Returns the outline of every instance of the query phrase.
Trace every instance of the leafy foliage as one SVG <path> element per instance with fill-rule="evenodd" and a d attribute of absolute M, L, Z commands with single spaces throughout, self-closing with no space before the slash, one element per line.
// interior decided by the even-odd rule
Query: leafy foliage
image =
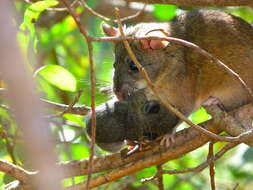
<path fill-rule="evenodd" d="M 24 16 L 24 20 L 22 24 L 20 26 L 21 29 L 25 31 L 26 29 L 29 30 L 31 39 L 34 43 L 35 47 L 36 46 L 36 42 L 35 25 L 36 21 L 39 17 L 42 12 L 48 8 L 54 6 L 58 4 L 58 1 L 51 0 L 48 0 L 44 1 L 39 1 L 30 5 L 25 11 Z"/>

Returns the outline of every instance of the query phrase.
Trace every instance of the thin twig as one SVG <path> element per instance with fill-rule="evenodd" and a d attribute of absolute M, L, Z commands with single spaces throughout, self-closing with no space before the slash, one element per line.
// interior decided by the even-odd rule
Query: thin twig
<path fill-rule="evenodd" d="M 74 104 L 71 108 L 69 105 L 53 102 L 42 98 L 40 98 L 41 101 L 49 107 L 56 110 L 57 111 L 61 112 L 65 111 L 65 113 L 68 113 L 81 115 L 85 115 L 90 111 L 90 107 L 84 105 L 80 106 L 74 106 Z M 7 91 L 8 90 L 4 88 L 0 88 L 0 97 L 5 96 Z M 4 109 L 10 112 L 10 113 L 14 110 L 11 110 L 8 106 L 4 105 L 0 105 L 0 108 Z"/>
<path fill-rule="evenodd" d="M 117 19 L 113 19 L 106 17 L 103 15 L 97 12 L 90 7 L 88 5 L 85 0 L 80 0 L 81 4 L 93 15 L 105 21 L 110 22 L 117 23 Z M 121 22 L 136 18 L 137 17 L 145 10 L 146 5 L 144 4 L 142 9 L 139 10 L 139 11 L 132 15 L 126 17 L 120 18 Z"/>
<path fill-rule="evenodd" d="M 158 186 L 159 190 L 164 190 L 163 177 L 162 172 L 163 170 L 162 165 L 157 165 L 158 174 L 159 173 L 162 175 L 158 175 L 157 179 L 158 183 Z"/>
<path fill-rule="evenodd" d="M 90 69 L 91 92 L 91 120 L 92 130 L 91 134 L 92 134 L 90 150 L 90 155 L 88 169 L 88 175 L 86 185 L 86 189 L 88 190 L 89 188 L 89 184 L 91 176 L 93 164 L 94 152 L 95 141 L 96 133 L 96 121 L 95 102 L 95 88 L 96 84 L 95 77 L 95 73 L 93 59 L 93 52 L 92 39 L 88 33 L 82 26 L 80 20 L 80 18 L 76 13 L 65 0 L 62 0 L 62 1 L 67 8 L 69 12 L 72 16 L 74 20 L 79 28 L 80 31 L 83 35 L 87 43 L 88 49 L 88 53 Z"/>
<path fill-rule="evenodd" d="M 69 113 L 71 109 L 72 111 L 74 106 L 78 101 L 79 101 L 80 97 L 82 94 L 82 90 L 79 90 L 79 91 L 77 95 L 74 99 L 69 106 L 65 107 L 67 108 L 61 112 L 61 113 L 53 115 L 45 116 L 44 117 L 44 118 L 51 119 L 56 117 L 60 117 L 64 115 L 65 113 Z"/>
<path fill-rule="evenodd" d="M 2 126 L 2 131 L 0 132 L 2 132 L 1 136 L 3 137 L 0 137 L 5 139 L 6 147 L 7 151 L 11 158 L 13 163 L 16 164 L 17 164 L 16 158 L 14 154 L 13 142 L 10 142 L 8 135 L 8 133 L 6 129 L 4 128 L 9 128 L 10 126 L 8 125 L 10 125 L 9 121 L 5 122 L 2 122 L 3 128 Z"/>
<path fill-rule="evenodd" d="M 86 40 L 89 40 L 87 41 L 92 40 L 93 42 L 93 39 L 88 33 L 82 25 L 80 19 L 79 15 L 74 11 L 66 1 L 67 0 L 61 0 L 63 3 L 67 8 L 69 12 L 72 16 L 80 31 L 82 33 Z"/>
<path fill-rule="evenodd" d="M 252 0 L 149 0 L 148 3 L 151 4 L 158 4 L 156 3 L 163 4 L 172 4 L 180 6 L 252 6 Z M 131 2 L 141 2 L 146 3 L 146 0 L 126 0 L 124 1 Z"/>
<path fill-rule="evenodd" d="M 73 109 L 74 105 L 78 102 L 81 96 L 83 91 L 81 90 L 79 90 L 77 95 L 68 107 L 68 108 L 61 113 L 61 115 L 66 114 L 64 113 L 69 112 L 67 111 Z"/>
<path fill-rule="evenodd" d="M 57 7 L 59 8 L 48 8 L 45 10 L 52 11 L 57 11 L 58 12 L 65 11 L 69 10 L 65 7 L 66 8 Z M 77 3 L 79 0 L 75 0 L 71 3 L 70 7 L 74 7 Z M 30 4 L 35 3 L 30 1 L 30 0 L 24 0 L 25 2 Z"/>
<path fill-rule="evenodd" d="M 11 109 L 7 106 L 2 104 L 1 106 L 0 104 L 0 108 L 1 108 L 9 112 L 11 112 Z"/>
<path fill-rule="evenodd" d="M 180 174 L 192 172 L 199 172 L 201 171 L 210 165 L 210 163 L 211 163 L 217 160 L 221 157 L 228 151 L 238 145 L 240 143 L 230 143 L 225 146 L 217 153 L 212 157 L 210 158 L 206 161 L 200 165 L 196 167 L 192 168 L 190 168 L 179 170 L 163 170 L 163 174 Z"/>
<path fill-rule="evenodd" d="M 232 190 L 236 190 L 239 186 L 239 183 L 236 183 Z"/>
<path fill-rule="evenodd" d="M 90 154 L 88 170 L 88 175 L 86 189 L 88 190 L 89 188 L 89 183 L 91 176 L 93 166 L 94 150 L 96 134 L 96 119 L 95 102 L 95 88 L 96 84 L 95 79 L 95 72 L 93 62 L 93 47 L 91 43 L 88 39 L 86 39 L 87 41 L 88 50 L 90 67 L 90 71 L 91 89 L 91 106 L 92 120 L 91 124 L 92 128 L 92 133 L 91 131 L 92 137 L 92 139 L 90 149 Z"/>
<path fill-rule="evenodd" d="M 214 190 L 216 189 L 215 182 L 215 169 L 214 162 L 210 162 L 209 167 L 209 171 L 210 179 L 211 189 Z M 212 140 L 209 144 L 209 146 L 208 159 L 212 158 L 214 153 L 214 143 Z"/>
<path fill-rule="evenodd" d="M 44 102 L 42 103 L 48 104 L 46 105 L 56 110 L 61 112 L 65 111 L 65 113 L 69 113 L 81 115 L 85 115 L 90 111 L 90 107 L 84 106 L 85 105 L 81 106 L 74 106 L 70 108 L 70 106 L 65 104 L 62 104 L 50 101 L 44 99 L 40 99 Z"/>

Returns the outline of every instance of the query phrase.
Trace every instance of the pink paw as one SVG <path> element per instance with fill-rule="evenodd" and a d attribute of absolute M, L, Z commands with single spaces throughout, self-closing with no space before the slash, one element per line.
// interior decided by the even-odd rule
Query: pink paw
<path fill-rule="evenodd" d="M 201 104 L 204 106 L 208 106 L 220 104 L 220 100 L 218 98 L 210 96 L 210 97 Z"/>
<path fill-rule="evenodd" d="M 220 109 L 225 110 L 225 107 L 224 106 L 218 98 L 211 96 L 201 104 L 203 105 L 201 106 L 205 106 L 203 107 L 207 106 L 218 105 L 216 106 L 220 107 Z"/>

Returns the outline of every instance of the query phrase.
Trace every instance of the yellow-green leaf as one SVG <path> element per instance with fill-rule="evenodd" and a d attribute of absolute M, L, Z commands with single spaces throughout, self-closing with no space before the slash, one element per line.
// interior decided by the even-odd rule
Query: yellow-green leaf
<path fill-rule="evenodd" d="M 73 74 L 63 67 L 58 65 L 47 65 L 42 67 L 36 71 L 36 75 L 38 74 L 44 78 L 48 82 L 62 90 L 73 92 L 76 90 L 76 79 L 73 75 Z"/>
<path fill-rule="evenodd" d="M 36 21 L 39 17 L 40 14 L 45 10 L 50 7 L 52 7 L 58 4 L 58 1 L 54 0 L 46 0 L 42 1 L 39 1 L 32 4 L 25 10 L 24 16 L 24 20 L 22 24 L 20 25 L 20 29 L 26 31 L 24 30 L 28 30 L 30 33 L 31 39 L 34 45 L 34 47 L 36 47 L 36 43 L 35 26 Z"/>

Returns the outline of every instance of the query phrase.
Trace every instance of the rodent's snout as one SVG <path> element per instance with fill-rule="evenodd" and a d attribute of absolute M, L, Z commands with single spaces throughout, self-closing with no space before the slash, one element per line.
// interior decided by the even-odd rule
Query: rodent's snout
<path fill-rule="evenodd" d="M 126 84 L 123 84 L 121 88 L 114 87 L 113 90 L 115 94 L 119 101 L 120 99 L 120 101 L 123 100 L 129 99 L 128 98 L 130 95 L 130 85 L 128 83 L 124 83 Z"/>

